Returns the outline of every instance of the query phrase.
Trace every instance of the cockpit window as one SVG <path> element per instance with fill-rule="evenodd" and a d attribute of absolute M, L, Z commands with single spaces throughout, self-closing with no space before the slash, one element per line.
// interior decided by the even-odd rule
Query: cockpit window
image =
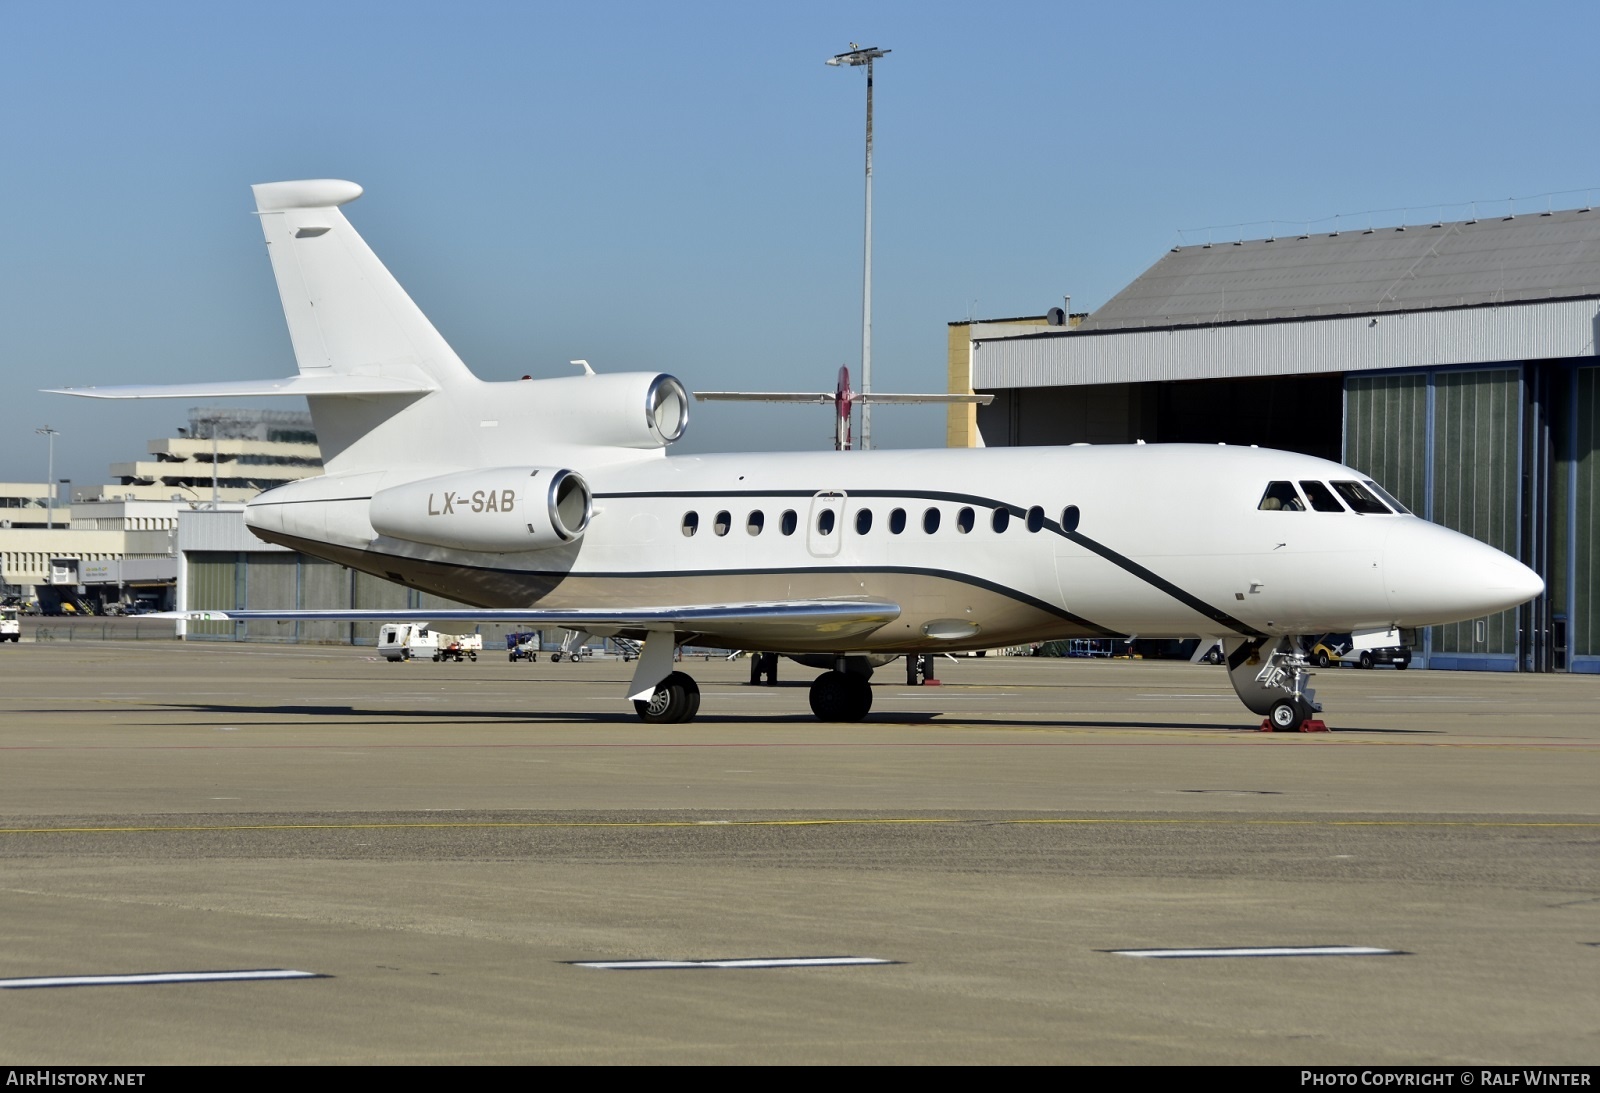
<path fill-rule="evenodd" d="M 1259 510 L 1280 510 L 1301 511 L 1306 507 L 1292 483 L 1286 481 L 1270 482 L 1258 506 Z"/>
<path fill-rule="evenodd" d="M 1390 514 L 1390 510 L 1362 482 L 1350 481 L 1333 481 L 1331 485 L 1352 510 L 1361 514 Z"/>
<path fill-rule="evenodd" d="M 1316 512 L 1344 512 L 1343 507 L 1328 487 L 1320 481 L 1310 480 L 1303 480 L 1298 483 Z"/>
<path fill-rule="evenodd" d="M 1364 485 L 1370 489 L 1396 512 L 1402 514 L 1410 514 L 1410 510 L 1403 505 L 1390 493 L 1377 483 L 1371 480 L 1364 480 Z"/>

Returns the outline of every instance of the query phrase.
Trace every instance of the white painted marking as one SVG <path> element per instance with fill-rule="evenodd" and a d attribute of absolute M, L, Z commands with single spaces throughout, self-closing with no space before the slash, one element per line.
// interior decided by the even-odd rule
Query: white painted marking
<path fill-rule="evenodd" d="M 1207 694 L 1140 694 L 1136 696 L 1141 699 L 1235 699 L 1234 694 L 1205 693 Z"/>
<path fill-rule="evenodd" d="M 226 732 L 238 731 L 237 727 L 231 726 L 220 726 L 215 730 Z"/>
<path fill-rule="evenodd" d="M 1012 693 L 1008 693 L 977 695 L 949 695 L 941 693 L 937 696 L 940 702 L 975 701 L 981 702 L 988 701 L 998 697 L 1018 697 Z M 897 694 L 874 696 L 880 698 L 907 699 L 917 699 L 925 701 L 932 697 L 927 691 L 903 692 Z"/>
<path fill-rule="evenodd" d="M 1308 946 L 1304 947 L 1284 947 L 1188 949 L 1110 950 L 1113 954 L 1135 957 L 1175 959 L 1221 957 L 1268 957 L 1404 955 L 1401 951 L 1359 946 Z"/>
<path fill-rule="evenodd" d="M 22 989 L 56 987 L 107 985 L 141 985 L 198 982 L 275 980 L 325 977 L 321 973 L 284 969 L 263 969 L 237 971 L 149 973 L 145 974 L 72 976 L 0 979 L 0 989 Z"/>
<path fill-rule="evenodd" d="M 879 965 L 899 963 L 893 960 L 865 957 L 836 956 L 828 957 L 766 958 L 689 961 L 655 960 L 623 961 L 578 961 L 568 962 L 575 966 L 605 970 L 700 969 L 755 969 L 801 967 Z"/>

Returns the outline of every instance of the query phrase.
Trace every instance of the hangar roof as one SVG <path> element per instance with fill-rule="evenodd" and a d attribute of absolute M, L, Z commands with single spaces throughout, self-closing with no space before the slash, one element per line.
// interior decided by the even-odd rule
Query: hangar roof
<path fill-rule="evenodd" d="M 1417 310 L 1600 295 L 1600 208 L 1596 208 L 1373 229 L 1360 229 L 1177 247 L 1090 316 L 1074 332 L 1083 332 Z"/>

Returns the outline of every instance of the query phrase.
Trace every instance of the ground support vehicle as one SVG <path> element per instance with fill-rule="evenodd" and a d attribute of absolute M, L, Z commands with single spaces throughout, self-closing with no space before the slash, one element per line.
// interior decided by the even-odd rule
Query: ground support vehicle
<path fill-rule="evenodd" d="M 506 641 L 508 652 L 508 658 L 512 663 L 520 660 L 537 661 L 541 637 L 538 631 L 506 633 Z"/>
<path fill-rule="evenodd" d="M 441 634 L 433 631 L 430 624 L 391 623 L 382 625 L 379 632 L 378 651 L 387 661 L 396 662 L 424 657 L 433 661 L 470 659 L 475 661 L 482 648 L 482 638 L 480 634 L 458 635 Z"/>
<path fill-rule="evenodd" d="M 1365 669 L 1371 669 L 1384 664 L 1392 665 L 1398 670 L 1405 670 L 1413 657 L 1408 646 L 1402 645 L 1356 650 L 1352 648 L 1351 636 L 1347 634 L 1328 634 L 1314 641 L 1307 651 L 1307 658 L 1313 666 L 1321 668 L 1339 664 L 1353 664 Z"/>
<path fill-rule="evenodd" d="M 0 642 L 7 642 L 16 643 L 20 641 L 20 608 L 15 606 L 0 607 Z"/>

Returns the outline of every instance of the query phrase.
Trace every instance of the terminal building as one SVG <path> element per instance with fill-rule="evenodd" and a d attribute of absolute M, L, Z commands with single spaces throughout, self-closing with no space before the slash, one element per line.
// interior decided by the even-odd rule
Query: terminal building
<path fill-rule="evenodd" d="M 1434 668 L 1600 673 L 1600 463 L 1595 454 L 1600 420 L 1600 210 L 1586 209 L 1177 246 L 1095 313 L 950 325 L 950 390 L 996 394 L 989 407 L 951 407 L 947 434 L 952 445 L 1197 442 L 1269 446 L 1340 460 L 1372 475 L 1415 512 L 1516 556 L 1545 578 L 1546 594 L 1518 610 L 1423 632 L 1417 660 Z"/>
<path fill-rule="evenodd" d="M 177 532 L 180 514 L 201 510 L 234 512 L 233 519 L 241 522 L 242 503 L 279 484 L 321 473 L 322 460 L 308 412 L 193 408 L 177 436 L 149 441 L 150 459 L 111 464 L 107 484 L 72 489 L 70 502 L 48 483 L 0 483 L 0 591 L 7 597 L 37 603 L 46 613 L 106 611 L 113 604 L 172 608 L 178 580 Z"/>

